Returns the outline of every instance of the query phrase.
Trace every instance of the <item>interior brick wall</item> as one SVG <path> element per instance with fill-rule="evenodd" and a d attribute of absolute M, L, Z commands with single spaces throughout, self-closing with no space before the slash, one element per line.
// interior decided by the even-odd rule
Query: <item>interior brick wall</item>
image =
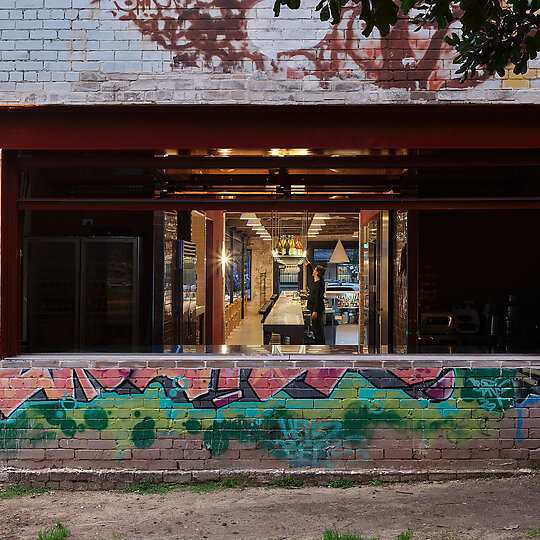
<path fill-rule="evenodd" d="M 407 244 L 408 238 L 407 215 L 407 211 L 396 211 L 392 213 L 393 227 L 393 248 L 392 253 L 393 261 L 392 272 L 393 286 L 392 290 L 393 296 L 393 320 L 392 324 L 393 334 L 393 353 L 407 353 L 407 347 L 408 337 L 407 333 L 408 327 L 408 281 Z"/>

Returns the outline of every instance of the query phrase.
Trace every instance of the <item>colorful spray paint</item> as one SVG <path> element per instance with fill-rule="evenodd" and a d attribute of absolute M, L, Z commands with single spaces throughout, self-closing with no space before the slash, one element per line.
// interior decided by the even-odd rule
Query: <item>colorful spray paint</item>
<path fill-rule="evenodd" d="M 0 458 L 5 465 L 31 463 L 33 467 L 62 466 L 110 466 L 156 468 L 262 467 L 269 466 L 361 467 L 390 465 L 421 466 L 432 460 L 514 459 L 516 463 L 538 459 L 540 424 L 540 372 L 534 370 L 464 369 L 342 369 L 32 369 L 24 370 L 0 369 Z"/>

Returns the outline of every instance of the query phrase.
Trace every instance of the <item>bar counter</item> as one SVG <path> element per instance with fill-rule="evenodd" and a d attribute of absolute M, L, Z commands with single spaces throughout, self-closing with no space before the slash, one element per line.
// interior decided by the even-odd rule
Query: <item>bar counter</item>
<path fill-rule="evenodd" d="M 282 292 L 272 308 L 263 325 L 264 336 L 268 336 L 272 333 L 276 333 L 282 336 L 288 336 L 292 345 L 302 345 L 305 327 L 304 320 L 303 311 L 300 298 L 295 298 L 292 293 Z"/>

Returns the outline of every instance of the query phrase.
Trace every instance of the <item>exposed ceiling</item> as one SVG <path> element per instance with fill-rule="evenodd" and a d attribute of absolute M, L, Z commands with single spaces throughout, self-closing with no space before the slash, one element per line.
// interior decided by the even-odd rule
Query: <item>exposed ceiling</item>
<path fill-rule="evenodd" d="M 296 148 L 288 149 L 220 149 L 152 150 L 133 152 L 26 152 L 20 154 L 19 165 L 23 173 L 23 197 L 36 198 L 72 197 L 77 198 L 103 198 L 126 197 L 151 199 L 214 200 L 232 199 L 287 200 L 293 201 L 307 199 L 318 200 L 375 198 L 388 199 L 407 197 L 492 196 L 538 196 L 540 189 L 539 175 L 540 153 L 536 150 L 516 150 L 506 151 L 454 149 L 444 151 L 413 149 L 353 149 L 333 150 Z"/>
<path fill-rule="evenodd" d="M 256 215 L 269 234 L 277 235 L 279 230 L 281 234 L 299 236 L 305 234 L 313 221 L 314 213 L 310 212 L 281 212 L 277 213 L 265 212 L 257 212 Z M 329 236 L 334 237 L 352 237 L 357 235 L 359 230 L 359 213 L 335 213 L 329 212 L 329 218 L 323 221 L 316 221 L 322 226 L 316 238 Z M 241 219 L 241 212 L 226 212 L 226 226 L 236 229 L 239 232 L 253 238 L 258 236 L 246 219 Z"/>

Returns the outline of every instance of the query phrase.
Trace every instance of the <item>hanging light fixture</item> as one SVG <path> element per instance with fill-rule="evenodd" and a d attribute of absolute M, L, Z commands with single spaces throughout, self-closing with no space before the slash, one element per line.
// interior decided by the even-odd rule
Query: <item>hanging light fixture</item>
<path fill-rule="evenodd" d="M 331 257 L 328 263 L 349 263 L 350 261 L 346 253 L 341 240 L 338 240 Z"/>

